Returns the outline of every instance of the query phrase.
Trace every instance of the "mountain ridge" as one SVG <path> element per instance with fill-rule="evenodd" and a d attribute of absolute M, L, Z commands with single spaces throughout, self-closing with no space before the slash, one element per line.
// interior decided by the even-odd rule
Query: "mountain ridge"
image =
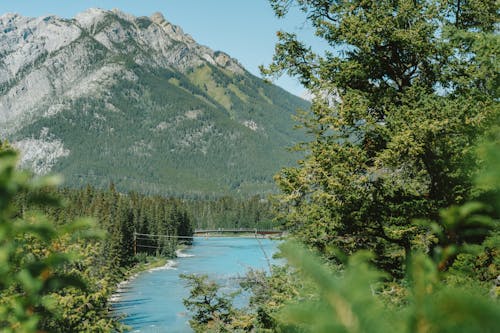
<path fill-rule="evenodd" d="M 273 173 L 282 165 L 292 163 L 295 157 L 283 149 L 301 140 L 303 133 L 290 131 L 294 122 L 290 119 L 296 108 L 308 108 L 307 102 L 257 78 L 227 54 L 198 44 L 179 27 L 170 23 L 159 12 L 147 17 L 136 17 L 117 10 L 108 11 L 94 8 L 78 14 L 72 19 L 62 19 L 54 15 L 37 18 L 28 18 L 15 14 L 0 15 L 0 31 L 4 31 L 0 40 L 0 117 L 0 134 L 12 141 L 23 153 L 22 165 L 41 173 L 56 171 L 66 176 L 70 185 L 82 185 L 85 181 L 103 187 L 105 181 L 114 181 L 121 189 L 162 194 L 202 195 L 241 192 L 252 194 L 271 190 Z M 142 164 L 133 159 L 143 159 Z M 89 160 L 94 153 L 95 161 Z"/>
<path fill-rule="evenodd" d="M 117 46 L 126 40 L 125 32 L 121 24 L 135 25 L 135 32 L 145 32 L 137 26 L 147 20 L 163 30 L 153 29 L 145 30 L 151 34 L 135 34 L 134 39 L 142 44 L 150 41 L 149 47 L 161 55 L 159 56 L 149 53 L 146 57 L 137 51 L 135 62 L 162 67 L 172 66 L 182 69 L 202 64 L 204 60 L 213 65 L 217 65 L 241 73 L 245 70 L 236 61 L 220 51 L 212 51 L 208 47 L 199 45 L 188 35 L 183 33 L 182 29 L 166 21 L 160 13 L 153 14 L 152 18 L 131 16 L 118 10 L 109 11 L 95 8 L 91 8 L 86 11 L 76 15 L 74 19 L 65 19 L 52 15 L 36 18 L 32 18 L 10 13 L 0 16 L 0 27 L 6 35 L 0 41 L 0 47 L 4 50 L 2 56 L 2 66 L 0 66 L 0 92 L 4 92 L 8 87 L 8 82 L 12 80 L 22 80 L 25 76 L 23 71 L 31 65 L 36 67 L 37 62 L 43 62 L 46 56 L 59 51 L 82 38 L 88 37 L 116 54 L 124 53 L 128 49 L 120 50 Z M 33 102 L 26 105 L 26 99 L 21 90 L 18 94 L 13 94 L 11 100 L 22 100 L 26 109 L 40 100 L 34 96 Z M 110 75 L 119 70 L 116 66 L 103 67 L 99 74 L 103 76 Z M 13 44 L 3 42 L 16 30 L 21 30 L 14 38 L 22 42 Z M 115 22 L 110 28 L 115 30 L 113 35 L 106 30 L 106 20 L 112 20 L 114 15 Z M 39 73 L 35 71 L 26 73 L 31 81 L 46 73 Z M 0 116 L 9 117 L 3 106 L 9 102 L 4 99 L 0 105 Z M 182 42 L 181 46 L 176 49 L 168 48 L 174 42 Z M 14 23 L 25 23 L 23 29 L 17 29 Z M 168 38 L 159 38 L 163 31 Z M 163 44 L 157 41 L 171 41 L 172 43 Z M 54 87 L 57 92 L 62 87 Z M 91 82 L 96 78 L 87 78 Z M 85 90 L 78 86 L 80 92 Z"/>

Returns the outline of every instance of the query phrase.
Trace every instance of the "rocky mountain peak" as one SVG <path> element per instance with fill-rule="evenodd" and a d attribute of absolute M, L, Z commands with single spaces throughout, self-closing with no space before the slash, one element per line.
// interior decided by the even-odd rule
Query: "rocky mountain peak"
<path fill-rule="evenodd" d="M 286 134 L 286 130 L 292 127 L 290 113 L 304 102 L 253 76 L 227 54 L 199 44 L 179 27 L 169 22 L 159 13 L 138 17 L 120 11 L 91 8 L 68 20 L 53 15 L 35 18 L 10 13 L 0 16 L 0 138 L 6 138 L 22 152 L 21 165 L 38 173 L 57 171 L 62 173 L 70 184 L 78 186 L 80 181 L 100 186 L 112 179 L 124 190 L 137 190 L 152 193 L 219 193 L 231 191 L 244 191 L 248 193 L 271 188 L 273 172 L 289 161 L 289 155 L 280 149 L 290 142 L 298 141 L 295 136 Z"/>
<path fill-rule="evenodd" d="M 154 12 L 150 17 L 150 18 L 153 22 L 157 24 L 161 24 L 166 21 L 162 13 L 158 12 Z"/>
<path fill-rule="evenodd" d="M 132 79 L 136 76 L 124 64 L 132 61 L 139 66 L 147 66 L 159 69 L 174 69 L 183 72 L 207 64 L 241 75 L 246 72 L 236 60 L 221 52 L 216 52 L 205 46 L 198 44 L 179 27 L 170 23 L 159 13 L 155 13 L 149 17 L 136 17 L 116 9 L 110 10 L 91 8 L 76 15 L 74 19 L 64 19 L 53 15 L 35 18 L 10 13 L 0 16 L 0 100 L 0 130 L 5 132 L 14 130 L 22 119 L 31 118 L 40 105 L 56 98 L 78 98 L 85 95 L 91 95 L 111 84 L 118 76 Z"/>
<path fill-rule="evenodd" d="M 106 16 L 108 12 L 105 10 L 98 8 L 90 8 L 78 14 L 75 17 L 75 19 L 76 23 L 81 27 L 88 30 L 93 26 L 94 26 L 99 22 L 103 21 L 103 20 Z"/>

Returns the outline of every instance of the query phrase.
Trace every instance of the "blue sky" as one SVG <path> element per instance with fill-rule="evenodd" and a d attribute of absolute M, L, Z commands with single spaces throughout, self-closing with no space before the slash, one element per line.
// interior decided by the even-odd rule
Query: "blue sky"
<path fill-rule="evenodd" d="M 79 12 L 91 7 L 97 7 L 107 9 L 117 8 L 125 12 L 138 16 L 148 16 L 157 11 L 162 12 L 167 20 L 182 27 L 184 31 L 192 36 L 196 41 L 213 49 L 224 51 L 237 59 L 252 73 L 259 76 L 258 66 L 262 64 L 266 65 L 271 62 L 275 44 L 277 40 L 275 31 L 282 30 L 296 33 L 305 41 L 318 50 L 324 49 L 324 44 L 318 39 L 314 37 L 313 29 L 306 23 L 305 16 L 297 10 L 284 19 L 277 19 L 274 14 L 267 0 L 113 0 L 98 1 L 94 0 L 0 0 L 0 13 L 14 12 L 27 16 L 39 16 L 53 14 L 63 17 L 70 18 Z M 274 82 L 293 93 L 300 96 L 305 90 L 294 78 L 284 77 Z"/>

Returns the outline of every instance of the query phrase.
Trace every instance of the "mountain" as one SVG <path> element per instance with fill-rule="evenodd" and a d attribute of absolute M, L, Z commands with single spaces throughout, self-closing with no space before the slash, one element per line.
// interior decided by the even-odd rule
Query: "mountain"
<path fill-rule="evenodd" d="M 99 187 L 107 186 L 111 180 L 122 191 L 134 190 L 145 193 L 197 196 L 231 194 L 256 194 L 274 190 L 272 176 L 283 166 L 291 163 L 298 158 L 285 149 L 303 138 L 303 133 L 292 130 L 294 124 L 291 117 L 298 108 L 309 108 L 308 102 L 254 76 L 227 54 L 198 44 L 179 27 L 170 23 L 159 13 L 146 17 L 135 17 L 116 10 L 89 9 L 72 19 L 64 19 L 54 16 L 31 18 L 15 14 L 0 15 L 0 138 L 8 138 L 22 153 L 21 165 L 38 173 L 57 172 L 64 175 L 68 186 L 79 186 L 90 183 Z"/>

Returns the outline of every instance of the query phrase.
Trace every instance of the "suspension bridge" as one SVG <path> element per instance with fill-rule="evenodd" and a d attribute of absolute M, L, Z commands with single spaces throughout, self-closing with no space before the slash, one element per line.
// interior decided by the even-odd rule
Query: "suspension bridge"
<path fill-rule="evenodd" d="M 161 246 L 160 244 L 168 240 L 173 240 L 190 242 L 198 238 L 203 238 L 207 239 L 213 237 L 230 237 L 238 233 L 238 238 L 269 238 L 282 237 L 287 232 L 280 230 L 272 229 L 238 228 L 234 229 L 218 228 L 216 229 L 195 229 L 192 236 L 172 235 L 166 235 L 143 233 L 134 232 L 133 236 L 134 246 L 134 254 L 137 254 L 138 249 L 143 249 L 160 250 Z"/>
<path fill-rule="evenodd" d="M 217 237 L 221 235 L 228 234 L 252 234 L 256 237 L 257 236 L 263 236 L 270 235 L 282 236 L 285 231 L 273 229 L 239 228 L 228 229 L 224 228 L 218 228 L 216 229 L 195 229 L 194 233 L 194 237 L 198 236 L 203 235 L 203 237 Z"/>

